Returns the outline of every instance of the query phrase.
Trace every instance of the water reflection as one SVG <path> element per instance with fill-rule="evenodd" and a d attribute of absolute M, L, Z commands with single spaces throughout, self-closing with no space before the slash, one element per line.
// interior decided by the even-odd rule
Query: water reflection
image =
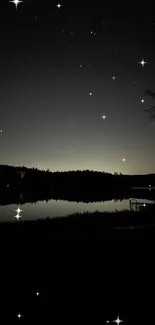
<path fill-rule="evenodd" d="M 143 199 L 144 200 L 140 199 L 142 200 L 135 198 L 137 199 L 133 198 L 131 198 L 129 199 L 130 211 L 139 211 L 143 208 L 147 207 L 149 205 L 155 204 L 155 201 L 146 199 L 145 200 Z"/>
<path fill-rule="evenodd" d="M 13 217 L 16 218 L 18 221 L 22 216 L 21 217 L 20 212 L 24 211 L 23 210 L 22 211 L 18 205 L 18 209 L 14 211 L 18 212 L 17 213 L 16 216 Z"/>
<path fill-rule="evenodd" d="M 4 206 L 0 206 L 0 222 L 9 221 L 14 221 L 14 211 L 16 211 L 20 218 L 20 220 L 36 220 L 39 218 L 46 218 L 47 216 L 52 218 L 55 217 L 60 217 L 75 213 L 82 213 L 87 211 L 90 212 L 98 211 L 102 212 L 103 211 L 107 211 L 112 212 L 110 211 L 130 210 L 130 199 L 118 200 L 119 199 L 114 199 L 104 202 L 94 202 L 88 203 L 82 202 L 76 203 L 78 202 L 71 202 L 63 200 L 58 200 L 40 201 L 36 203 L 28 203 L 20 204 L 17 210 L 17 205 L 13 204 Z M 152 201 L 142 199 L 141 202 L 150 202 Z M 22 215 L 18 213 L 20 208 L 22 211 Z"/>
<path fill-rule="evenodd" d="M 141 190 L 137 189 L 122 189 L 112 188 L 108 190 L 104 189 L 101 191 L 96 190 L 92 192 L 86 191 L 65 191 L 60 188 L 59 191 L 52 191 L 48 189 L 42 192 L 32 191 L 24 189 L 20 190 L 15 190 L 8 188 L 6 190 L 0 191 L 0 222 L 6 221 L 33 220 L 37 220 L 38 218 L 57 217 L 64 217 L 76 213 L 93 212 L 97 211 L 102 212 L 108 212 L 126 210 L 134 210 L 138 211 L 141 207 L 145 208 L 145 203 L 147 205 L 155 200 L 155 191 L 146 189 Z M 14 210 L 18 214 L 15 216 Z"/>

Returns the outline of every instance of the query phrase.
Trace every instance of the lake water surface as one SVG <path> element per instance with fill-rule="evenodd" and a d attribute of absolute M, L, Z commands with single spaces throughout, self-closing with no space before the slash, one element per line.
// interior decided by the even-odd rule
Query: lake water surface
<path fill-rule="evenodd" d="M 21 217 L 20 220 L 37 220 L 38 218 L 57 217 L 68 216 L 66 215 L 77 213 L 100 211 L 100 212 L 107 211 L 111 212 L 117 210 L 117 211 L 124 210 L 129 210 L 130 206 L 129 199 L 125 199 L 121 201 L 113 199 L 108 201 L 88 203 L 80 202 L 73 202 L 61 200 L 54 200 L 52 199 L 47 202 L 45 201 L 39 201 L 36 203 L 27 203 L 19 205 L 20 209 L 23 210 L 20 214 Z M 18 205 L 13 204 L 13 205 L 0 206 L 0 222 L 11 221 L 16 221 L 15 217 L 18 213 L 15 211 L 18 207 Z M 152 201 L 146 200 L 139 200 L 146 203 Z"/>

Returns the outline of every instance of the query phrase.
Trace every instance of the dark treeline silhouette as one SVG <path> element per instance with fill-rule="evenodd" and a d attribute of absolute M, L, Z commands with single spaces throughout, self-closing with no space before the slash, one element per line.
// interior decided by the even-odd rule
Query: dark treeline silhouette
<path fill-rule="evenodd" d="M 47 201 L 51 199 L 60 200 L 64 200 L 80 202 L 93 202 L 106 201 L 114 199 L 120 200 L 127 199 L 131 197 L 149 199 L 154 200 L 154 191 L 142 190 L 144 191 L 134 190 L 130 187 L 139 186 L 154 186 L 155 182 L 155 174 L 145 175 L 127 175 L 113 174 L 103 172 L 87 171 L 80 171 L 58 172 L 42 171 L 33 168 L 31 169 L 24 167 L 16 167 L 1 165 L 0 168 L 0 205 L 17 204 L 22 204 L 30 202 L 35 203 L 42 200 Z"/>
<path fill-rule="evenodd" d="M 103 191 L 103 189 L 111 189 L 111 187 L 118 188 L 129 188 L 135 186 L 149 186 L 150 183 L 153 187 L 155 184 L 155 174 L 141 175 L 132 175 L 114 174 L 103 172 L 92 171 L 86 170 L 82 171 L 76 170 L 78 171 L 59 172 L 41 171 L 36 168 L 16 167 L 4 165 L 0 165 L 0 187 L 7 187 L 24 189 L 28 188 L 29 190 L 34 189 L 36 190 L 48 188 L 54 190 L 58 190 L 91 191 Z"/>
<path fill-rule="evenodd" d="M 52 183 L 49 175 L 51 175 L 52 174 L 47 171 L 41 171 L 36 168 L 17 167 L 5 165 L 0 165 L 0 187 L 4 187 L 29 188 L 37 188 L 41 186 L 47 186 Z"/>

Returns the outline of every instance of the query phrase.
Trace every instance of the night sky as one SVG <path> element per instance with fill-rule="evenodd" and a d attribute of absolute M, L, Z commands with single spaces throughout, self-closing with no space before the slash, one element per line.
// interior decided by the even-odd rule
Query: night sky
<path fill-rule="evenodd" d="M 143 111 L 154 105 L 154 101 L 145 94 L 146 88 L 155 91 L 155 23 L 153 5 L 153 1 L 149 4 L 125 2 L 123 6 L 117 2 L 93 1 L 40 1 L 26 0 L 16 5 L 6 0 L 2 0 L 0 12 L 0 114 L 0 164 L 31 167 L 54 171 L 83 170 L 87 169 L 113 173 L 118 172 L 125 174 L 142 174 L 155 172 L 155 124 L 150 121 L 149 114 Z M 143 60 L 148 63 L 142 65 Z"/>

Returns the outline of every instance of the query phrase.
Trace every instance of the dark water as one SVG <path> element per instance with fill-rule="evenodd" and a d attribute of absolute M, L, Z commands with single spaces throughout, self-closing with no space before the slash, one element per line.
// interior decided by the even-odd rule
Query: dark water
<path fill-rule="evenodd" d="M 92 212 L 97 211 L 101 212 L 106 211 L 111 212 L 113 211 L 130 210 L 130 206 L 129 199 L 118 200 L 115 199 L 107 201 L 95 202 L 88 202 L 90 203 L 82 202 L 75 202 L 63 200 L 54 200 L 52 199 L 48 201 L 39 201 L 35 203 L 13 204 L 2 206 L 0 206 L 0 222 L 9 221 L 14 221 L 16 220 L 15 216 L 18 215 L 16 211 L 19 206 L 21 210 L 23 210 L 20 214 L 21 217 L 20 220 L 36 220 L 39 218 L 56 217 L 60 217 L 75 213 Z M 142 202 L 147 203 L 154 201 L 149 200 L 142 198 L 144 199 L 138 199 L 136 200 Z M 135 197 L 133 200 L 136 201 Z"/>
<path fill-rule="evenodd" d="M 106 324 L 108 319 L 110 325 L 119 315 L 124 324 L 155 324 L 154 301 L 155 284 L 154 277 L 155 272 L 154 263 L 154 242 L 149 241 L 149 237 L 144 236 L 144 241 L 132 240 L 104 240 L 96 241 L 93 237 L 84 241 L 76 241 L 65 241 L 61 242 L 52 240 L 52 236 L 48 237 L 43 232 L 38 241 L 36 239 L 36 230 L 30 234 L 28 229 L 25 236 L 19 237 L 21 228 L 8 232 L 8 224 L 4 236 L 0 236 L 1 252 L 1 269 L 0 276 L 1 282 L 0 299 L 1 303 L 0 324 L 14 324 L 21 322 L 25 324 L 79 324 L 85 325 Z M 126 209 L 130 209 L 130 198 L 121 200 L 98 201 L 90 203 L 62 200 L 38 201 L 34 203 L 28 203 L 16 202 L 12 204 L 13 200 L 10 196 L 6 205 L 0 205 L 0 221 L 15 221 L 16 210 L 19 205 L 23 211 L 19 214 L 23 217 L 19 220 L 27 220 L 48 217 L 58 217 L 78 212 L 91 211 L 110 211 Z M 133 195 L 134 200 L 146 203 L 151 202 L 147 195 Z M 23 315 L 21 319 L 16 318 L 18 313 Z M 37 291 L 40 295 L 36 296 Z"/>

